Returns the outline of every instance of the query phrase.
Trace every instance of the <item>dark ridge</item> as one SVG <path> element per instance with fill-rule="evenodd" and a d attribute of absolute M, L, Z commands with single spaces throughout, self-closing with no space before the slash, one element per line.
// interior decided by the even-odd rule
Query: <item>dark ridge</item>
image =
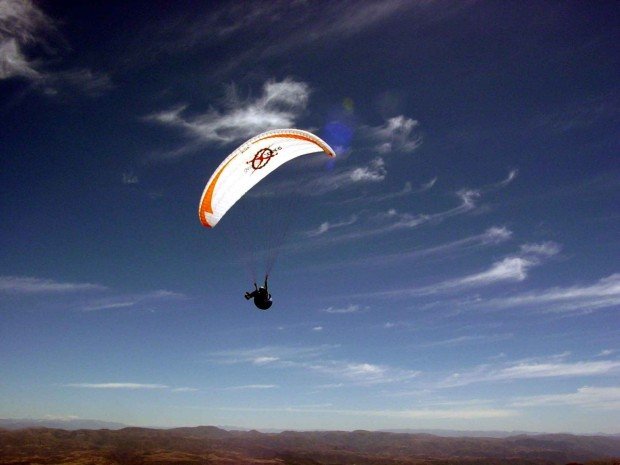
<path fill-rule="evenodd" d="M 508 438 L 442 437 L 426 434 L 388 433 L 359 430 L 353 432 L 327 431 L 264 433 L 256 431 L 228 431 L 211 425 L 185 428 L 162 429 L 129 427 L 118 430 L 73 430 L 38 428 L 15 430 L 0 430 L 0 464 L 38 463 L 43 465 L 99 463 L 108 465 L 189 464 L 207 463 L 211 464 L 314 465 L 352 464 L 365 465 L 501 465 L 565 465 L 571 462 L 610 465 L 620 459 L 620 438 L 608 436 L 585 436 L 554 434 L 530 436 L 520 435 Z"/>

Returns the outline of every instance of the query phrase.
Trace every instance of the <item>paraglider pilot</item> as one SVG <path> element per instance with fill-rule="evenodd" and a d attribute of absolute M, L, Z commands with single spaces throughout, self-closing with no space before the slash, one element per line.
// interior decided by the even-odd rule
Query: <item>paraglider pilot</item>
<path fill-rule="evenodd" d="M 245 299 L 248 300 L 252 298 L 254 299 L 254 303 L 256 307 L 262 310 L 266 310 L 270 308 L 273 303 L 271 295 L 268 291 L 268 274 L 265 277 L 264 285 L 258 288 L 256 283 L 254 283 L 254 291 L 245 293 Z"/>

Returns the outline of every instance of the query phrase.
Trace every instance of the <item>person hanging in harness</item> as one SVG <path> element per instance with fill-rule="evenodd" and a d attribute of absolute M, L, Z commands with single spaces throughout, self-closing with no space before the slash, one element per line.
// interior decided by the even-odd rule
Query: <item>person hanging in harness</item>
<path fill-rule="evenodd" d="M 268 291 L 268 274 L 265 277 L 264 285 L 258 288 L 256 282 L 254 285 L 255 290 L 251 292 L 245 292 L 245 298 L 247 300 L 253 298 L 255 306 L 261 310 L 266 310 L 270 308 L 273 303 L 271 295 Z"/>

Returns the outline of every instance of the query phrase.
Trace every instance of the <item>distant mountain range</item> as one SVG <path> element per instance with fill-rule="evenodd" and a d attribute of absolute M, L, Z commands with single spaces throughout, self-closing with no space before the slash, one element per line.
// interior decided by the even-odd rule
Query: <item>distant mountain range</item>
<path fill-rule="evenodd" d="M 81 419 L 69 419 L 0 419 L 0 429 L 15 430 L 29 428 L 45 428 L 62 429 L 70 431 L 83 429 L 92 430 L 104 429 L 117 430 L 130 427 L 129 425 L 117 422 L 108 422 L 99 420 Z M 492 430 L 459 430 L 437 429 L 385 429 L 375 431 L 382 432 L 404 434 L 427 434 L 442 437 L 505 438 L 524 435 L 531 436 L 543 435 L 548 433 L 517 430 L 512 431 Z M 218 425 L 217 428 L 222 430 L 247 432 L 254 429 L 251 428 L 227 425 Z M 253 430 L 263 433 L 280 433 L 291 430 L 274 428 L 257 428 Z M 594 433 L 592 434 L 585 434 L 581 436 L 597 436 L 620 437 L 620 433 L 614 434 Z M 175 429 L 163 427 L 153 427 L 153 429 Z M 294 430 L 300 432 L 311 430 Z"/>
<path fill-rule="evenodd" d="M 620 461 L 620 437 L 600 436 L 580 436 L 564 434 L 519 435 L 506 438 L 476 437 L 441 437 L 434 435 L 363 431 L 286 431 L 279 433 L 263 433 L 256 431 L 229 431 L 212 426 L 159 429 L 129 427 L 118 430 L 109 429 L 69 431 L 64 429 L 34 428 L 15 430 L 0 429 L 0 464 L 78 465 L 87 463 L 160 465 L 208 463 L 212 465 L 237 464 L 286 465 L 325 465 L 330 464 L 385 465 L 563 465 L 569 463 L 584 463 L 602 465 L 617 465 Z"/>
<path fill-rule="evenodd" d="M 117 430 L 129 426 L 121 423 L 109 422 L 96 420 L 80 419 L 0 419 L 0 428 L 10 430 L 16 430 L 28 428 L 49 428 L 69 430 L 73 430 L 88 429 L 93 430 L 104 429 Z"/>

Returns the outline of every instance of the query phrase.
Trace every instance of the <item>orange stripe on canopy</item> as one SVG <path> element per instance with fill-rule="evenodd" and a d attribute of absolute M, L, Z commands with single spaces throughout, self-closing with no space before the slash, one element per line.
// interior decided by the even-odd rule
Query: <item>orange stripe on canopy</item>
<path fill-rule="evenodd" d="M 233 157 L 217 172 L 212 181 L 207 187 L 202 199 L 201 203 L 199 207 L 199 217 L 202 224 L 206 227 L 212 227 L 208 222 L 205 217 L 205 213 L 213 213 L 212 206 L 212 198 L 214 189 L 219 177 L 228 164 L 237 156 Z"/>

